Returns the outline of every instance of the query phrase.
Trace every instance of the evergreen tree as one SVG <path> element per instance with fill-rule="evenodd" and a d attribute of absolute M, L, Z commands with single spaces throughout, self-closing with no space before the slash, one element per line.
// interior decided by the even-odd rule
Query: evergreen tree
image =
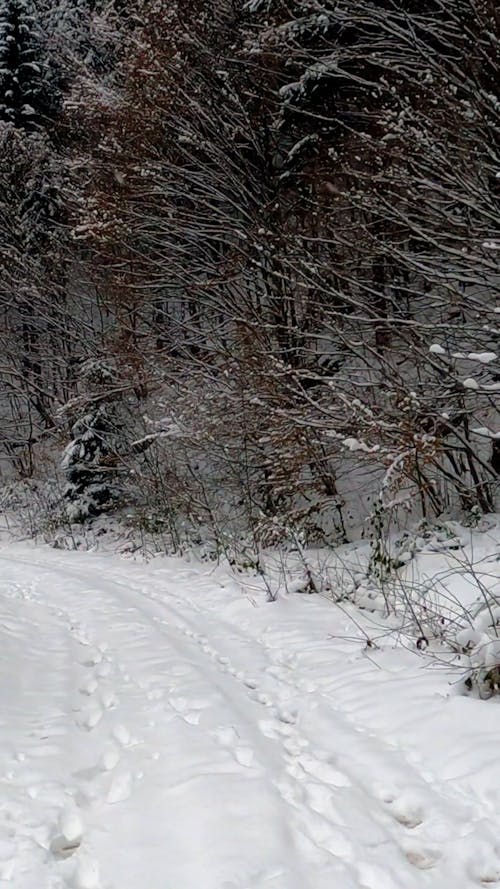
<path fill-rule="evenodd" d="M 0 119 L 12 123 L 17 127 L 29 128 L 37 123 L 40 110 L 39 101 L 42 90 L 42 70 L 39 55 L 40 46 L 36 38 L 36 27 L 34 11 L 29 0 L 0 0 Z"/>
<path fill-rule="evenodd" d="M 65 450 L 62 465 L 67 481 L 64 496 L 68 504 L 68 515 L 71 521 L 82 522 L 103 512 L 116 500 L 118 493 L 116 482 L 116 467 L 118 459 L 120 424 L 116 402 L 114 369 L 105 361 L 89 360 L 83 366 L 81 376 L 85 392 L 68 406 L 69 410 L 82 412 L 72 427 L 73 439 Z"/>

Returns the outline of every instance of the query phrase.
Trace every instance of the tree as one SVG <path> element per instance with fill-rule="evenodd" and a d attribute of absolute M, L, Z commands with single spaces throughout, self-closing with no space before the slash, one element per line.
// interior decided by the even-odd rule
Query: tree
<path fill-rule="evenodd" d="M 253 68 L 257 57 L 268 85 L 267 96 L 279 142 L 281 194 L 277 204 L 291 206 L 281 239 L 287 246 L 283 273 L 293 305 L 307 305 L 309 318 L 288 327 L 296 336 L 295 367 L 288 361 L 297 392 L 307 383 L 303 415 L 332 440 L 329 448 L 336 461 L 347 465 L 341 441 L 357 444 L 364 461 L 391 473 L 392 484 L 410 482 L 421 494 L 423 508 L 439 512 L 449 504 L 448 495 L 454 489 L 464 509 L 475 503 L 483 510 L 492 509 L 496 474 L 472 427 L 497 423 L 495 360 L 497 333 L 494 298 L 498 269 L 497 255 L 489 249 L 499 211 L 498 102 L 496 98 L 498 11 L 493 2 L 411 3 L 340 2 L 311 5 L 300 1 L 290 4 L 249 4 L 247 56 Z M 468 373 L 477 355 L 490 354 L 491 363 L 469 384 Z M 445 338 L 447 359 L 436 360 L 431 348 Z M 326 370 L 310 367 L 310 355 L 319 355 Z"/>
<path fill-rule="evenodd" d="M 66 406 L 66 413 L 77 413 L 78 417 L 72 427 L 73 438 L 65 450 L 62 463 L 67 482 L 64 494 L 70 521 L 81 522 L 99 515 L 117 501 L 120 492 L 117 480 L 119 465 L 121 423 L 117 403 L 116 375 L 111 365 L 103 360 L 89 359 L 82 366 L 80 375 L 82 392 Z"/>
<path fill-rule="evenodd" d="M 21 128 L 30 130 L 43 123 L 47 117 L 53 115 L 57 99 L 55 86 L 50 68 L 50 61 L 47 56 L 46 37 L 41 27 L 40 14 L 32 0 L 0 0 L 0 119 Z"/>
<path fill-rule="evenodd" d="M 227 510 L 258 531 L 319 523 L 343 537 L 347 519 L 358 526 L 379 494 L 376 510 L 403 503 L 427 516 L 451 507 L 491 509 L 498 480 L 495 454 L 498 326 L 493 297 L 498 273 L 495 226 L 498 215 L 498 105 L 494 99 L 498 13 L 490 0 L 459 0 L 455 3 L 405 0 L 271 3 L 139 2 L 107 8 L 104 49 L 88 55 L 66 101 L 75 215 L 73 257 L 90 311 L 89 338 L 103 338 L 152 423 L 157 472 L 177 478 L 189 515 Z M 165 433 L 165 416 L 178 437 Z"/>

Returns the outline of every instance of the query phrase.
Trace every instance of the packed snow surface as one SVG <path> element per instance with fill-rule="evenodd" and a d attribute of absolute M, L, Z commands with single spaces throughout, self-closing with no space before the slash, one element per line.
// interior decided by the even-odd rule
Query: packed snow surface
<path fill-rule="evenodd" d="M 0 884 L 18 889 L 366 889 L 468 889 L 500 883 L 500 711 L 496 699 L 486 702 L 458 695 L 449 671 L 389 636 L 378 648 L 367 646 L 358 622 L 371 620 L 316 596 L 290 594 L 271 604 L 245 580 L 241 584 L 216 569 L 174 559 L 159 559 L 146 566 L 108 555 L 72 553 L 9 545 L 0 550 Z"/>

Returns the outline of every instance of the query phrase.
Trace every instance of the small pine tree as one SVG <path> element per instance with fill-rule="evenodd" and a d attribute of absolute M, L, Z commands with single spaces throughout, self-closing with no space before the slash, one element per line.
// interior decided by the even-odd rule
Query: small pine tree
<path fill-rule="evenodd" d="M 82 382 L 86 389 L 86 393 L 71 404 L 72 410 L 77 406 L 85 411 L 72 426 L 73 439 L 65 450 L 62 463 L 67 482 L 64 496 L 68 506 L 68 517 L 75 522 L 83 522 L 87 519 L 96 517 L 112 505 L 118 499 L 117 470 L 119 441 L 121 428 L 116 401 L 112 391 L 115 380 L 113 368 L 107 363 L 100 361 L 87 361 L 82 368 Z"/>

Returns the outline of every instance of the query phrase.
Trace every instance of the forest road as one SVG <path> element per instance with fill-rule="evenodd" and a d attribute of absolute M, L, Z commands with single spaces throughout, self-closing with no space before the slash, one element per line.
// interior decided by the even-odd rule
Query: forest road
<path fill-rule="evenodd" d="M 406 706 L 408 718 L 421 718 L 406 700 L 417 680 L 410 675 L 398 693 L 396 670 L 368 669 L 363 653 L 345 643 L 336 649 L 324 630 L 328 606 L 298 597 L 288 605 L 259 606 L 244 601 L 222 611 L 214 605 L 224 595 L 217 580 L 193 565 L 170 559 L 160 572 L 122 559 L 17 546 L 0 550 L 0 884 L 18 889 L 386 889 L 464 889 L 500 882 L 500 861 L 496 826 L 481 797 L 472 794 L 466 781 L 441 779 L 415 749 L 405 749 L 395 738 L 376 730 L 373 704 Z"/>

